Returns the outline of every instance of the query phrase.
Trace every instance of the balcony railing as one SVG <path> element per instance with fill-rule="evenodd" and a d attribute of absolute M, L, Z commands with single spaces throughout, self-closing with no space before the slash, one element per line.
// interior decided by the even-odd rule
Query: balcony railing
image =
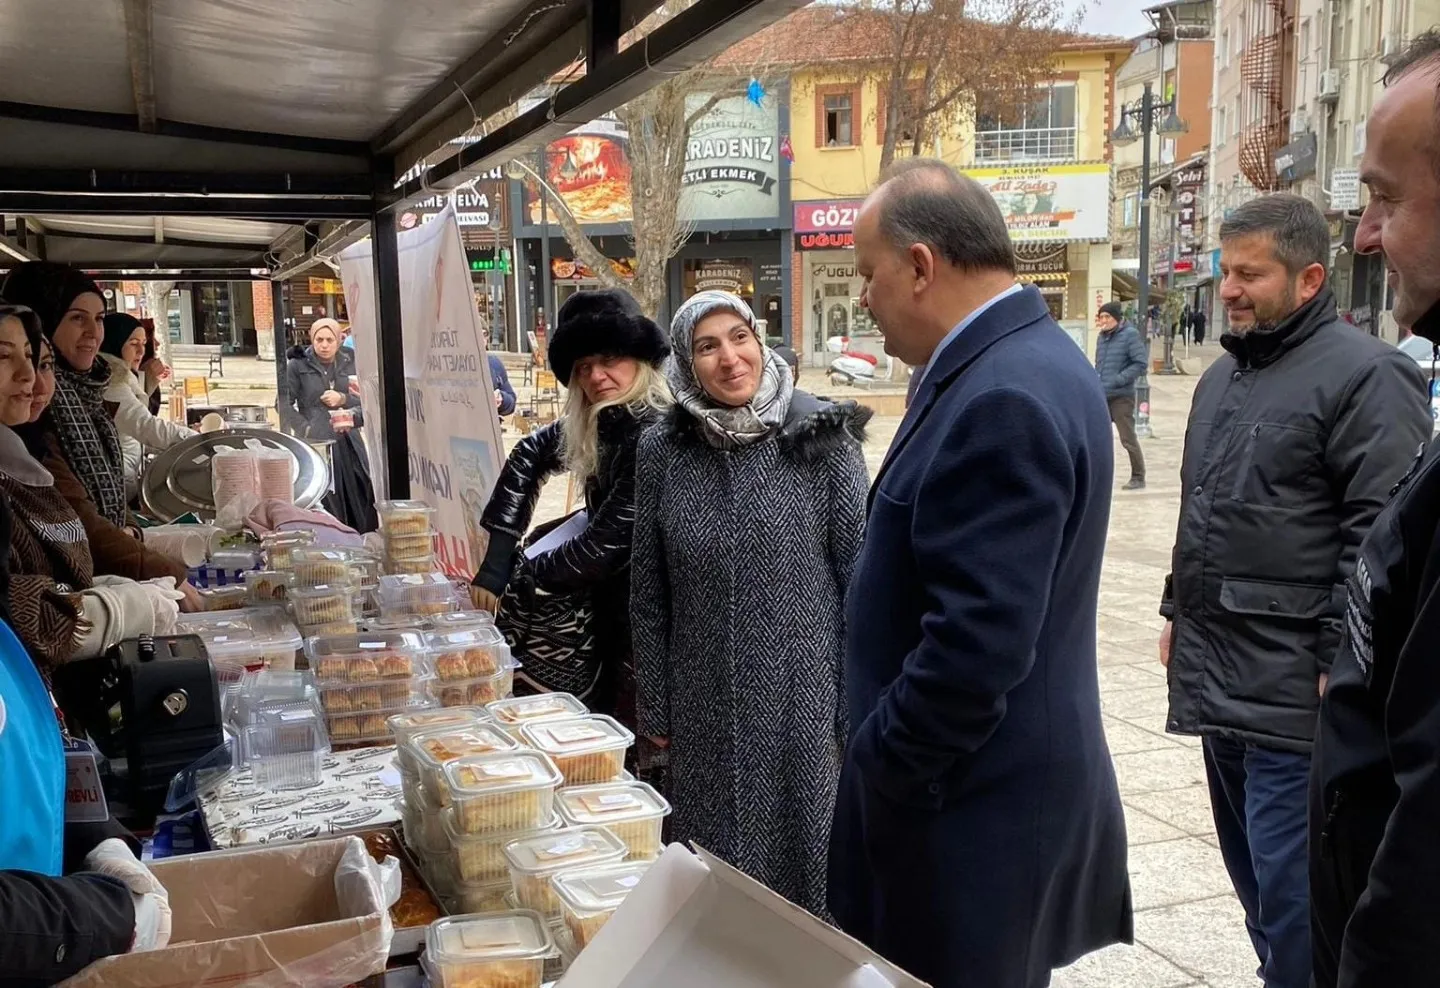
<path fill-rule="evenodd" d="M 975 155 L 977 162 L 1027 160 L 1037 161 L 1070 160 L 1076 158 L 1076 128 L 1062 128 L 1013 129 L 977 131 L 975 137 Z"/>

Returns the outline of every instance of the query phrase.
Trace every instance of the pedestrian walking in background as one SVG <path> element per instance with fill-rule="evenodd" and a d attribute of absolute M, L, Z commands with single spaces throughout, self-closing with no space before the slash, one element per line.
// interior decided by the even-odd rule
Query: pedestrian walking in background
<path fill-rule="evenodd" d="M 1203 345 L 1207 326 L 1207 318 L 1203 309 L 1198 308 L 1192 313 L 1191 322 L 1191 327 L 1193 334 L 1194 343 L 1198 346 Z"/>
<path fill-rule="evenodd" d="M 841 928 L 933 986 L 1036 988 L 1049 984 L 1052 970 L 1100 947 L 1133 938 L 1124 819 L 1100 713 L 1096 652 L 1098 587 L 1111 498 L 1114 444 L 1096 371 L 1053 320 L 1039 291 L 1017 284 L 1014 252 L 999 207 L 982 186 L 940 161 L 911 158 L 897 166 L 861 208 L 854 230 L 857 269 L 866 282 L 862 299 L 877 321 L 889 355 L 919 368 L 920 383 L 871 493 L 869 523 L 848 601 L 846 667 L 852 732 L 839 791 L 830 859 L 830 904 Z"/>
<path fill-rule="evenodd" d="M 1339 641 L 1344 611 L 1343 583 L 1353 569 L 1361 540 L 1432 427 L 1424 383 L 1413 359 L 1340 321 L 1327 279 L 1330 238 L 1325 218 L 1308 199 L 1281 193 L 1243 203 L 1221 224 L 1221 294 L 1230 326 L 1220 341 L 1226 352 L 1205 372 L 1195 392 L 1185 441 L 1179 526 L 1161 610 L 1168 622 L 1159 646 L 1169 679 L 1169 732 L 1200 736 L 1222 857 L 1243 908 L 1267 988 L 1307 988 L 1311 973 L 1305 796 L 1317 708 Z"/>
<path fill-rule="evenodd" d="M 672 840 L 696 842 L 814 914 L 825 916 L 825 861 L 846 727 L 843 676 L 844 602 L 863 532 L 867 478 L 861 442 L 870 411 L 852 402 L 832 403 L 793 389 L 789 367 L 762 342 L 749 306 L 732 294 L 706 290 L 690 298 L 674 315 L 668 376 L 678 403 L 667 420 L 648 429 L 639 444 L 631 600 L 640 731 L 669 750 Z"/>
<path fill-rule="evenodd" d="M 1349 582 L 1344 637 L 1320 710 L 1311 787 L 1310 852 L 1316 985 L 1320 988 L 1419 988 L 1436 984 L 1435 952 L 1440 936 L 1440 843 L 1435 830 L 1440 799 L 1440 667 L 1435 658 L 1440 628 L 1440 448 L 1432 441 L 1422 460 L 1416 461 L 1371 529 Z M 1395 295 L 1394 318 L 1423 338 L 1440 345 L 1440 124 L 1435 111 L 1440 92 L 1440 30 L 1420 35 L 1389 64 L 1384 93 L 1371 110 L 1360 174 L 1371 194 L 1354 239 L 1357 253 L 1383 253 Z"/>
<path fill-rule="evenodd" d="M 1145 487 L 1145 462 L 1135 427 L 1136 382 L 1145 371 L 1148 363 L 1146 348 L 1138 330 L 1131 324 L 1123 321 L 1123 310 L 1118 302 L 1110 302 L 1101 306 L 1096 317 L 1098 332 L 1095 365 L 1105 394 L 1110 416 L 1130 461 L 1131 472 L 1129 481 L 1124 485 L 1124 490 L 1139 490 Z"/>

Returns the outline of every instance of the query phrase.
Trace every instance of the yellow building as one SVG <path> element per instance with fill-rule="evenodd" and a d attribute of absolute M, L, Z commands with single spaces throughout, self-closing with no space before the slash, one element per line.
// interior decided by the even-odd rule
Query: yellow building
<path fill-rule="evenodd" d="M 1096 308 L 1111 298 L 1110 234 L 1111 132 L 1114 127 L 1114 74 L 1131 50 L 1123 39 L 1083 37 L 1067 42 L 1058 54 L 1054 80 L 1038 91 L 1035 103 L 1007 122 L 971 116 L 936 137 L 924 153 L 950 162 L 988 187 L 1005 213 L 1025 277 L 1042 290 L 1056 318 L 1088 349 Z M 855 211 L 879 176 L 890 68 L 876 62 L 877 45 L 850 21 L 837 20 L 832 8 L 812 6 L 800 10 L 739 50 L 758 60 L 770 54 L 797 66 L 790 74 L 791 195 L 794 213 L 794 238 L 791 268 L 795 349 L 813 365 L 825 364 L 828 337 L 851 336 L 855 348 L 880 353 L 872 324 L 858 304 L 861 284 L 855 269 L 850 233 Z"/>

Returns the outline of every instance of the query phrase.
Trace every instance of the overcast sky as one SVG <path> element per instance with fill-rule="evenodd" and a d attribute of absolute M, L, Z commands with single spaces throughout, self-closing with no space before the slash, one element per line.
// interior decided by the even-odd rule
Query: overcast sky
<path fill-rule="evenodd" d="M 1146 6 L 1153 6 L 1156 0 L 1090 0 L 1083 5 L 1084 11 L 1081 29 L 1088 33 L 1133 37 L 1151 29 L 1149 22 L 1142 12 Z"/>

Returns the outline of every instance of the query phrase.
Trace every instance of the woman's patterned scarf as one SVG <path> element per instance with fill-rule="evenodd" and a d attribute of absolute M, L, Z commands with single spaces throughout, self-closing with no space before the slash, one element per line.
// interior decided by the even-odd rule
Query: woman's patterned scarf
<path fill-rule="evenodd" d="M 741 315 L 754 331 L 757 322 L 748 305 L 736 295 L 720 291 L 703 291 L 688 299 L 676 313 L 671 325 L 672 353 L 667 362 L 667 377 L 678 404 L 700 424 L 701 433 L 710 444 L 721 449 L 734 449 L 763 439 L 777 431 L 784 422 L 790 406 L 794 384 L 789 366 L 760 340 L 764 363 L 758 389 L 749 403 L 738 408 L 721 405 L 706 393 L 695 377 L 692 354 L 694 331 L 699 322 L 714 312 L 729 311 Z"/>
<path fill-rule="evenodd" d="M 121 447 L 116 427 L 104 404 L 103 395 L 110 376 L 110 365 L 98 359 L 89 372 L 78 372 L 56 359 L 56 391 L 48 411 L 63 455 L 104 517 L 117 526 L 124 527 L 127 519 Z"/>

